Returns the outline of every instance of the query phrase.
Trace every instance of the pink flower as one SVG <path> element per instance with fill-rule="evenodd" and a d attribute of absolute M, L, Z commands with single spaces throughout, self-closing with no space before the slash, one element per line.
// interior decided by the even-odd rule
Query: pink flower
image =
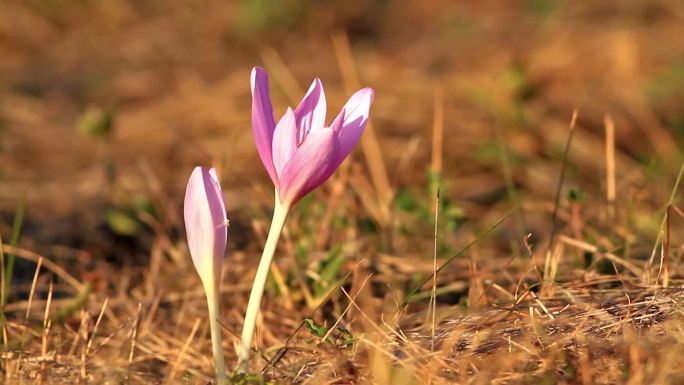
<path fill-rule="evenodd" d="M 225 252 L 227 240 L 227 222 L 226 211 L 219 182 L 215 170 L 202 167 L 196 167 L 191 174 L 186 190 L 184 205 L 184 216 L 188 245 L 193 262 L 205 287 L 214 288 L 220 278 L 221 266 Z"/>
<path fill-rule="evenodd" d="M 291 206 L 311 191 L 328 179 L 352 150 L 359 139 L 368 121 L 370 107 L 374 97 L 374 89 L 364 88 L 352 95 L 329 127 L 325 126 L 326 111 L 327 107 L 323 88 L 319 78 L 315 79 L 301 102 L 294 111 L 289 107 L 276 125 L 269 94 L 268 76 L 262 68 L 256 67 L 251 72 L 252 106 L 252 122 L 257 151 L 277 191 L 281 204 Z"/>

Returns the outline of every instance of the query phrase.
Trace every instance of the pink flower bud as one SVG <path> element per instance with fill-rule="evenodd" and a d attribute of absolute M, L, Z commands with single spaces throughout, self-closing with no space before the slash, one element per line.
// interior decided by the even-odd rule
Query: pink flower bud
<path fill-rule="evenodd" d="M 220 278 L 221 265 L 225 252 L 227 240 L 227 222 L 226 211 L 219 182 L 215 170 L 202 167 L 196 167 L 191 174 L 186 190 L 184 205 L 184 216 L 188 245 L 193 262 L 205 287 L 214 287 Z"/>

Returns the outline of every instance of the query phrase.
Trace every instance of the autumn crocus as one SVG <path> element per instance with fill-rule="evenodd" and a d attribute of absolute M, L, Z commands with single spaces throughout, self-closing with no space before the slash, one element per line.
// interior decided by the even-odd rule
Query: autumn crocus
<path fill-rule="evenodd" d="M 222 344 L 221 330 L 217 318 L 219 314 L 219 288 L 221 273 L 221 265 L 225 251 L 227 239 L 227 222 L 225 206 L 219 182 L 215 170 L 202 167 L 196 167 L 191 174 L 186 190 L 184 205 L 184 217 L 188 244 L 192 260 L 202 282 L 206 296 L 208 307 L 212 345 L 217 382 L 222 385 L 227 383 Z"/>
<path fill-rule="evenodd" d="M 238 356 L 238 371 L 242 372 L 246 370 L 257 315 L 271 261 L 288 212 L 295 203 L 328 179 L 354 148 L 365 128 L 374 96 L 374 89 L 364 88 L 353 94 L 328 127 L 325 122 L 327 106 L 323 88 L 320 80 L 316 78 L 300 103 L 294 110 L 288 108 L 276 125 L 269 93 L 268 77 L 264 69 L 256 67 L 251 72 L 252 105 L 252 128 L 258 153 L 275 187 L 275 206 L 271 226 L 254 282 L 248 305 L 243 328 L 241 347 Z"/>

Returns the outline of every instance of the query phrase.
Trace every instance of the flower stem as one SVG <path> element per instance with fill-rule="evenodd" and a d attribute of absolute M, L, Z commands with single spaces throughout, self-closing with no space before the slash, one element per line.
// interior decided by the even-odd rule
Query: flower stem
<path fill-rule="evenodd" d="M 276 195 L 274 211 L 270 229 L 258 268 L 250 295 L 244 322 L 240 349 L 238 355 L 238 365 L 236 369 L 238 373 L 245 373 L 247 369 L 253 335 L 255 330 L 256 321 L 266 281 L 279 238 L 283 228 L 289 210 L 288 206 L 282 205 Z"/>
<path fill-rule="evenodd" d="M 228 385 L 222 343 L 222 338 L 221 329 L 218 321 L 219 309 L 219 304 L 218 287 L 214 290 L 205 290 L 207 299 L 209 313 L 210 329 L 212 345 L 217 384 L 220 385 Z"/>

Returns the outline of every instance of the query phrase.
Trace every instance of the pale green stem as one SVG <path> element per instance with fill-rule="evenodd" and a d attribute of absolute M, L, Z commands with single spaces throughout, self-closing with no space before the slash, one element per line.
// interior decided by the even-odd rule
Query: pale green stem
<path fill-rule="evenodd" d="M 218 321 L 219 309 L 218 285 L 213 288 L 205 288 L 209 313 L 211 338 L 217 384 L 220 385 L 228 385 L 222 343 L 221 327 Z"/>
<path fill-rule="evenodd" d="M 288 206 L 281 204 L 276 194 L 274 211 L 270 229 L 253 284 L 249 299 L 243 327 L 240 349 L 238 353 L 238 361 L 237 372 L 242 373 L 246 372 L 249 358 L 252 340 L 254 334 L 257 317 L 271 263 L 289 210 Z"/>

